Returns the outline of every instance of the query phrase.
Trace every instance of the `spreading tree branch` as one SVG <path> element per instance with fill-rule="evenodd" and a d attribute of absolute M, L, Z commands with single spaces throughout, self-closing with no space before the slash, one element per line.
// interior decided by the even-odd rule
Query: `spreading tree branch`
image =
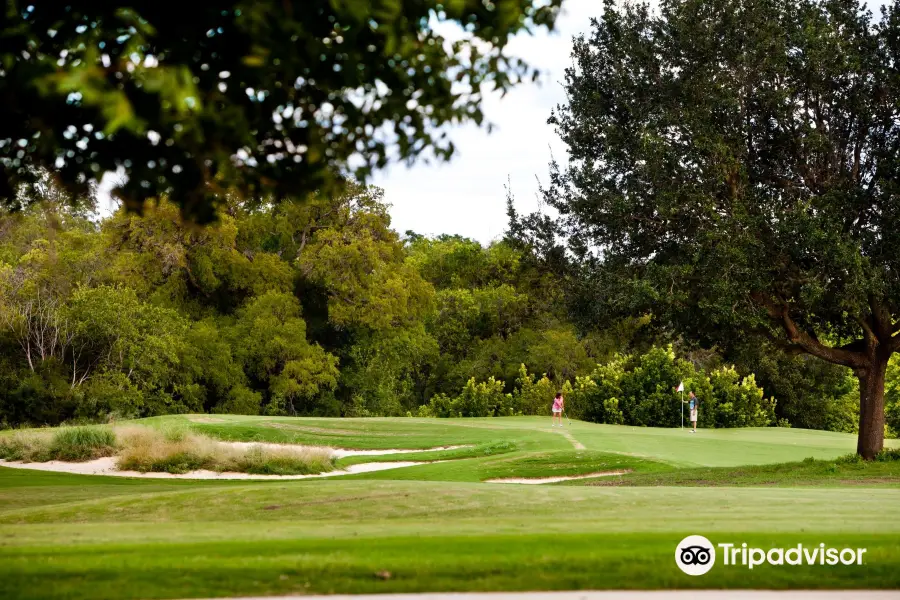
<path fill-rule="evenodd" d="M 752 296 L 755 302 L 764 307 L 772 319 L 779 324 L 784 331 L 791 345 L 801 349 L 805 352 L 829 362 L 849 367 L 854 369 L 864 367 L 868 362 L 866 354 L 862 352 L 852 351 L 844 347 L 829 347 L 817 340 L 815 336 L 808 333 L 799 327 L 791 317 L 788 306 L 784 303 L 775 301 L 767 295 L 755 292 Z"/>

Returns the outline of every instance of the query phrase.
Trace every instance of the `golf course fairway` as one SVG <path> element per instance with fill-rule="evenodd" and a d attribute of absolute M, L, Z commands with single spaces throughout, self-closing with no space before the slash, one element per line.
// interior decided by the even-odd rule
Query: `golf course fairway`
<path fill-rule="evenodd" d="M 550 428 L 550 418 L 436 419 L 327 419 L 189 415 L 146 419 L 135 423 L 156 427 L 183 426 L 222 440 L 271 442 L 362 449 L 426 449 L 459 445 L 455 449 L 381 456 L 352 456 L 338 460 L 337 467 L 368 461 L 421 461 L 429 464 L 329 478 L 294 481 L 230 481 L 175 479 L 137 479 L 0 468 L 0 599 L 134 599 L 303 594 L 453 591 L 698 588 L 794 589 L 890 589 L 900 587 L 900 460 L 863 463 L 845 457 L 855 450 L 855 435 L 790 429 L 667 430 L 572 422 L 565 428 Z M 726 566 L 719 559 L 707 575 L 692 577 L 681 572 L 673 559 L 678 542 L 695 533 L 714 542 L 763 548 L 826 547 L 867 549 L 862 565 Z M 485 483 L 489 480 L 588 475 L 595 477 L 542 485 Z"/>

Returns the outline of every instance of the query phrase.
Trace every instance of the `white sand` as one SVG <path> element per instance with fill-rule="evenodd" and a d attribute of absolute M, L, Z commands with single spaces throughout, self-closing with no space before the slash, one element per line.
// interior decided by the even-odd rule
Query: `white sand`
<path fill-rule="evenodd" d="M 52 461 L 37 463 L 10 462 L 0 459 L 0 465 L 13 468 L 60 472 L 77 474 L 166 479 L 204 479 L 227 480 L 285 480 L 330 477 L 400 468 L 444 461 L 417 462 L 409 461 L 385 462 L 375 462 L 352 465 L 344 469 L 309 475 L 265 475 L 231 472 L 219 472 L 207 470 L 196 470 L 181 474 L 151 472 L 125 471 L 116 470 L 116 457 L 106 457 L 91 461 L 79 463 Z"/>
<path fill-rule="evenodd" d="M 486 483 L 500 483 L 523 484 L 531 484 L 529 485 L 554 483 L 564 481 L 584 479 L 599 477 L 624 475 L 631 471 L 620 471 L 600 472 L 582 475 L 572 476 L 563 476 L 539 478 L 506 478 L 485 480 Z"/>

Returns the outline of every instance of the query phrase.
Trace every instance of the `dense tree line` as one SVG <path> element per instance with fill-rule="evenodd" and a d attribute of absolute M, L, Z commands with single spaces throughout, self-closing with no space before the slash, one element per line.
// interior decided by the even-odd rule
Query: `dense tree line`
<path fill-rule="evenodd" d="M 734 356 L 687 346 L 647 313 L 624 318 L 598 329 L 580 325 L 571 276 L 514 237 L 485 246 L 458 236 L 425 237 L 393 231 L 380 189 L 351 185 L 338 194 L 282 203 L 222 201 L 215 224 L 200 227 L 183 221 L 176 205 L 163 201 L 135 215 L 122 209 L 103 219 L 93 216 L 91 201 L 67 196 L 44 178 L 41 185 L 23 192 L 42 196 L 23 211 L 0 214 L 0 421 L 7 425 L 42 424 L 187 412 L 325 416 L 545 414 L 552 394 L 562 388 L 570 398 L 571 416 L 604 422 L 667 426 L 677 425 L 680 406 L 672 388 L 684 380 L 705 405 L 700 424 L 717 427 L 780 424 L 852 431 L 859 399 L 854 377 L 836 367 L 775 354 L 762 347 L 748 347 Z M 900 375 L 894 367 L 888 392 L 890 407 L 900 392 Z"/>

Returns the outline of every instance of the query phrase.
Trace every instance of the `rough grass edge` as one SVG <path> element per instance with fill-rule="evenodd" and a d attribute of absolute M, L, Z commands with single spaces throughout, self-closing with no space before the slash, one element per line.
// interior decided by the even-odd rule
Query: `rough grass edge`
<path fill-rule="evenodd" d="M 33 431 L 17 431 L 9 435 L 0 436 L 0 459 L 25 462 L 47 462 L 53 460 L 68 462 L 83 462 L 117 455 L 117 467 L 121 470 L 182 474 L 196 469 L 268 475 L 292 475 L 315 474 L 333 470 L 335 466 L 330 450 L 323 448 L 311 448 L 251 446 L 247 448 L 236 448 L 182 426 L 155 428 L 136 426 L 82 426 Z"/>
<path fill-rule="evenodd" d="M 0 437 L 0 459 L 29 462 L 46 462 L 52 460 L 72 462 L 82 462 L 115 455 L 117 448 L 116 436 L 112 428 L 100 426 L 78 426 L 38 431 L 17 431 L 12 434 Z"/>
<path fill-rule="evenodd" d="M 806 485 L 825 482 L 853 482 L 857 479 L 871 483 L 900 483 L 898 476 L 900 467 L 892 464 L 900 461 L 900 449 L 885 449 L 872 461 L 867 461 L 854 453 L 833 459 L 816 459 L 811 456 L 800 461 L 728 467 L 695 467 L 666 471 L 657 473 L 639 472 L 607 480 L 590 480 L 578 483 L 589 486 L 624 486 L 647 487 L 670 486 L 735 486 L 739 487 L 769 485 Z M 870 478 L 853 478 L 859 474 L 866 475 L 871 473 Z M 576 482 L 563 482 L 555 485 L 570 485 Z"/>
<path fill-rule="evenodd" d="M 874 462 L 887 462 L 900 461 L 900 448 L 885 448 L 874 457 Z M 867 462 L 858 454 L 850 454 L 840 457 L 834 461 L 841 464 L 861 464 Z M 805 458 L 805 462 L 811 460 Z"/>

